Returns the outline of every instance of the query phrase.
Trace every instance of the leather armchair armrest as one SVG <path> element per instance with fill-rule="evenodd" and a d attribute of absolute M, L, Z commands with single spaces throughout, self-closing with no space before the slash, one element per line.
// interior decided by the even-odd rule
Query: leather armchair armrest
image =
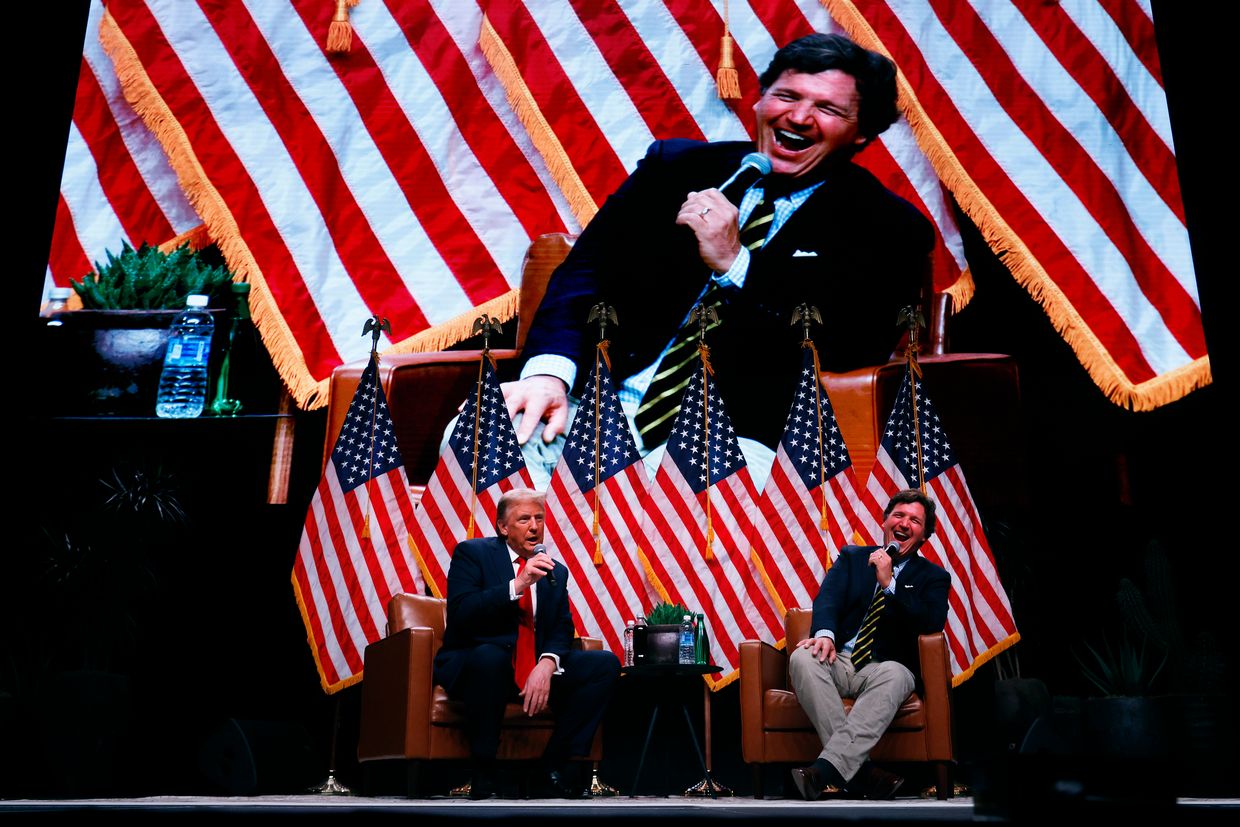
<path fill-rule="evenodd" d="M 365 652 L 361 723 L 358 750 L 359 761 L 391 758 L 429 758 L 429 732 L 433 685 L 434 634 L 430 628 L 417 627 L 403 630 L 368 646 Z"/>
<path fill-rule="evenodd" d="M 766 643 L 758 641 L 743 641 L 740 648 L 740 693 L 743 760 L 752 763 L 765 761 L 764 697 L 766 689 L 783 688 L 787 685 L 787 654 Z"/>
<path fill-rule="evenodd" d="M 919 636 L 919 649 L 923 694 L 927 720 L 926 739 L 929 760 L 952 760 L 952 715 L 950 691 L 951 677 L 945 633 Z"/>
<path fill-rule="evenodd" d="M 603 642 L 599 639 L 584 637 L 575 638 L 572 644 L 572 648 L 585 651 L 599 651 L 603 649 Z"/>

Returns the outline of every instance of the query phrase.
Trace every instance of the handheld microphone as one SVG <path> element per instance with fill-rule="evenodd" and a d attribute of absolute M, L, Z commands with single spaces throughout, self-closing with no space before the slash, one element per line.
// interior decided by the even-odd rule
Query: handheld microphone
<path fill-rule="evenodd" d="M 745 156 L 736 172 L 719 187 L 720 192 L 734 204 L 739 204 L 744 194 L 756 181 L 770 173 L 771 169 L 771 160 L 760 152 L 752 152 Z"/>
<path fill-rule="evenodd" d="M 541 543 L 535 545 L 533 550 L 535 554 L 549 553 L 546 545 Z M 547 575 L 547 579 L 550 585 L 554 587 L 557 585 L 554 573 L 554 567 Z"/>
<path fill-rule="evenodd" d="M 893 540 L 882 549 L 889 555 L 887 556 L 894 558 L 899 553 L 900 547 L 900 542 Z M 871 562 L 869 565 L 874 566 L 875 564 Z"/>

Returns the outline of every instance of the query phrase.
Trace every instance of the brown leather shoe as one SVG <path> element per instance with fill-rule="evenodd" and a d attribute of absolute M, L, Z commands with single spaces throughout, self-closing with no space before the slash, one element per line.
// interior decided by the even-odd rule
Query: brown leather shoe
<path fill-rule="evenodd" d="M 814 801 L 824 797 L 837 797 L 844 794 L 844 787 L 829 783 L 812 765 L 800 768 L 793 768 L 791 772 L 793 781 L 802 797 L 807 801 Z"/>
<path fill-rule="evenodd" d="M 904 782 L 904 778 L 873 765 L 866 765 L 862 769 L 848 786 L 855 791 L 859 791 L 863 798 L 871 800 L 891 800 Z"/>

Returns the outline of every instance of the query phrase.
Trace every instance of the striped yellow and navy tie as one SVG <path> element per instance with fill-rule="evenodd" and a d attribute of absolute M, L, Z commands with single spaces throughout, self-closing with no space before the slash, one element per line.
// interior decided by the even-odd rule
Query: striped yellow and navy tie
<path fill-rule="evenodd" d="M 666 441 L 678 412 L 683 393 L 697 364 L 697 343 L 699 328 L 696 321 L 688 319 L 677 332 L 674 344 L 660 361 L 650 385 L 643 396 L 634 418 L 645 448 L 650 449 Z M 769 232 L 774 215 L 773 200 L 764 199 L 755 206 L 739 235 L 740 243 L 752 252 L 760 248 Z M 724 301 L 726 288 L 712 278 L 699 303 L 706 307 L 717 309 Z M 707 332 L 717 326 L 716 322 L 707 325 Z"/>
<path fill-rule="evenodd" d="M 852 665 L 856 671 L 860 671 L 865 665 L 873 659 L 878 627 L 888 594 L 880 588 L 876 592 L 868 608 L 863 620 L 851 658 Z"/>

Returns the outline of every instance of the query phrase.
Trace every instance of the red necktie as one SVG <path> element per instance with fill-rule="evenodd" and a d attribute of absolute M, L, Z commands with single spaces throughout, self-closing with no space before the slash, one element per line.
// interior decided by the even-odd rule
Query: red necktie
<path fill-rule="evenodd" d="M 535 653 L 534 622 L 532 586 L 524 591 L 518 598 L 519 620 L 516 644 L 513 659 L 515 684 L 523 691 L 536 662 Z M 526 565 L 526 560 L 523 558 L 519 560 L 517 572 L 518 577 Z"/>

